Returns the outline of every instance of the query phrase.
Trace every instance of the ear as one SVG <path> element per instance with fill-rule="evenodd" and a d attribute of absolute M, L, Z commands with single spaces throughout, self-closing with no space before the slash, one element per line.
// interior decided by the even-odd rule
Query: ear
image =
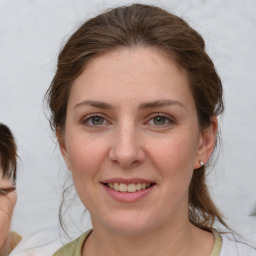
<path fill-rule="evenodd" d="M 202 131 L 201 132 L 197 154 L 194 165 L 194 169 L 197 169 L 201 167 L 200 161 L 201 163 L 202 161 L 204 166 L 208 161 L 212 153 L 215 146 L 216 141 L 216 137 L 218 129 L 218 121 L 216 116 L 212 116 L 214 117 L 211 117 L 211 125 Z"/>
<path fill-rule="evenodd" d="M 68 168 L 69 170 L 70 168 L 70 162 L 69 160 L 67 151 L 64 138 L 64 134 L 62 132 L 61 133 L 59 128 L 57 128 L 56 131 L 56 135 L 58 142 L 61 153 Z"/>

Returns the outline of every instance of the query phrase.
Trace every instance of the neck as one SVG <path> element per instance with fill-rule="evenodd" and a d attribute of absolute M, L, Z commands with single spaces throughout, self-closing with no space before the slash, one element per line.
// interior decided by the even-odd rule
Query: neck
<path fill-rule="evenodd" d="M 125 256 L 135 255 L 146 256 L 151 256 L 156 255 L 160 256 L 175 255 L 179 256 L 196 255 L 210 255 L 214 240 L 212 234 L 199 229 L 192 225 L 188 220 L 179 225 L 173 225 L 171 228 L 167 225 L 156 230 L 139 234 L 122 234 L 99 229 L 94 226 L 94 230 L 87 240 L 83 250 L 83 255 L 100 256 L 98 255 Z"/>

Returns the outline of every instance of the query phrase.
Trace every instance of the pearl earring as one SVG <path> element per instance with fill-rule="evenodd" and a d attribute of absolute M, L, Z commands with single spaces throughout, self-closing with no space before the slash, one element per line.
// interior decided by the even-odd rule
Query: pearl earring
<path fill-rule="evenodd" d="M 204 165 L 203 161 L 199 161 L 199 162 L 202 168 L 203 164 Z"/>

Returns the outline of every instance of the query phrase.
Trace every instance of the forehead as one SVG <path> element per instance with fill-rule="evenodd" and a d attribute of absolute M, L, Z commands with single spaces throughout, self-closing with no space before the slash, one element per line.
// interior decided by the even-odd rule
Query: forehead
<path fill-rule="evenodd" d="M 13 184 L 11 180 L 12 179 L 10 179 L 3 177 L 2 176 L 2 170 L 0 170 L 0 188 L 3 188 L 8 187 L 13 185 Z"/>
<path fill-rule="evenodd" d="M 93 97 L 100 99 L 108 94 L 112 97 L 115 92 L 119 98 L 123 96 L 125 100 L 128 97 L 147 98 L 147 100 L 155 100 L 155 97 L 164 97 L 167 95 L 177 98 L 187 100 L 187 97 L 191 97 L 191 95 L 187 77 L 185 70 L 179 67 L 174 57 L 168 56 L 161 50 L 149 47 L 135 47 L 131 48 L 120 48 L 93 58 L 88 64 L 82 73 L 74 82 L 71 88 L 71 94 L 72 100 L 77 101 L 84 100 L 83 97 Z"/>
<path fill-rule="evenodd" d="M 95 57 L 90 60 L 82 73 L 80 77 L 91 75 L 98 78 L 102 77 L 99 75 L 109 75 L 106 77 L 113 78 L 111 75 L 112 74 L 116 77 L 117 79 L 119 75 L 130 74 L 136 75 L 134 74 L 148 75 L 145 77 L 151 78 L 154 76 L 161 75 L 164 73 L 172 74 L 173 73 L 178 73 L 185 78 L 187 78 L 186 72 L 180 65 L 176 59 L 175 55 L 168 54 L 162 50 L 154 47 L 143 47 L 136 46 L 132 47 L 126 47 L 118 48 Z M 115 70 L 115 74 L 113 74 L 113 69 Z"/>

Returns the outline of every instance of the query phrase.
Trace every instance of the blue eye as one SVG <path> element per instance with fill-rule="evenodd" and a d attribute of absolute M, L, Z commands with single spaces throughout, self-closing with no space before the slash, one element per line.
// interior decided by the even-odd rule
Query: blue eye
<path fill-rule="evenodd" d="M 86 118 L 86 119 L 82 121 L 82 123 L 88 126 L 101 126 L 107 124 L 107 120 L 103 117 L 99 115 L 92 115 Z"/>
<path fill-rule="evenodd" d="M 95 125 L 100 125 L 104 124 L 104 120 L 105 122 L 104 118 L 103 118 L 99 116 L 95 116 L 90 118 L 92 124 Z"/>
<path fill-rule="evenodd" d="M 174 123 L 174 121 L 171 117 L 161 114 L 157 114 L 149 120 L 149 124 L 155 126 L 167 126 L 173 123 Z"/>
<path fill-rule="evenodd" d="M 166 117 L 161 116 L 157 116 L 153 118 L 153 121 L 154 125 L 165 125 L 168 121 Z"/>

